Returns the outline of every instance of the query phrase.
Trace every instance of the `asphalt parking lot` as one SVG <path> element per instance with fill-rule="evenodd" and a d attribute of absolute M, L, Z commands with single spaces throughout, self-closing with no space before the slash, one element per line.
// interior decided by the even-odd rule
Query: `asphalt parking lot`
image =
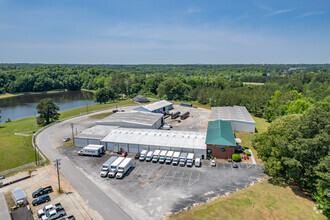
<path fill-rule="evenodd" d="M 123 179 L 119 179 L 101 178 L 99 175 L 102 164 L 111 156 L 116 154 L 108 152 L 100 158 L 92 157 L 77 156 L 77 148 L 66 148 L 62 147 L 60 151 L 67 156 L 91 178 L 105 193 L 109 194 L 116 203 L 120 206 L 125 207 L 125 211 L 135 219 L 162 219 L 164 215 L 172 214 L 184 209 L 188 209 L 198 204 L 207 202 L 213 198 L 231 193 L 241 189 L 247 187 L 265 177 L 262 165 L 245 164 L 241 163 L 238 168 L 232 168 L 231 163 L 226 163 L 217 162 L 216 167 L 210 167 L 210 161 L 202 161 L 202 167 L 184 167 L 148 162 L 141 162 L 135 159 L 133 165 Z M 133 155 L 128 156 L 133 157 Z"/>
<path fill-rule="evenodd" d="M 174 109 L 170 111 L 174 113 L 178 111 L 180 111 L 182 115 L 186 112 L 190 113 L 189 117 L 183 120 L 182 119 L 180 123 L 177 121 L 181 119 L 179 117 L 176 119 L 171 119 L 171 117 L 169 117 L 165 120 L 166 122 L 167 123 L 172 125 L 174 127 L 170 130 L 194 131 L 202 132 L 206 132 L 209 119 L 211 114 L 211 110 L 200 108 L 185 107 L 177 105 L 173 105 Z"/>

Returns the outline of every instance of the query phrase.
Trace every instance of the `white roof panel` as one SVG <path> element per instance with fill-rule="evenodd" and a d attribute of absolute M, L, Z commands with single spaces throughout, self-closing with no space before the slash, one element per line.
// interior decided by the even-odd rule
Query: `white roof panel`
<path fill-rule="evenodd" d="M 113 126 L 101 125 L 97 125 L 95 126 L 94 126 L 85 130 L 76 136 L 75 138 L 92 139 L 101 139 L 104 137 L 112 130 L 119 127 L 120 126 Z"/>
<path fill-rule="evenodd" d="M 162 108 L 166 106 L 172 105 L 173 104 L 165 100 L 162 100 L 157 102 L 151 103 L 147 105 L 141 106 L 144 108 L 150 111 L 152 111 Z"/>
<path fill-rule="evenodd" d="M 121 143 L 134 144 L 154 146 L 171 147 L 183 148 L 196 149 L 206 150 L 205 139 L 207 134 L 203 132 L 181 131 L 166 130 L 146 129 L 138 129 L 122 128 L 118 128 L 111 131 L 106 137 L 101 140 L 103 142 L 108 142 Z"/>
<path fill-rule="evenodd" d="M 246 107 L 242 106 L 236 106 L 230 107 L 232 106 L 228 106 L 224 107 L 212 107 L 211 110 L 212 110 L 211 117 L 211 121 L 219 120 L 230 121 L 239 121 L 244 122 L 255 123 L 253 119 L 247 110 Z"/>

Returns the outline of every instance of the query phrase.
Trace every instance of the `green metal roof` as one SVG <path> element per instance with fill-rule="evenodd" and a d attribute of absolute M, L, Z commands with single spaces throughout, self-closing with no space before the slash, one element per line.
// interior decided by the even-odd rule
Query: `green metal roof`
<path fill-rule="evenodd" d="M 210 121 L 208 124 L 207 134 L 206 139 L 206 144 L 218 145 L 235 146 L 236 146 L 235 138 L 234 135 L 232 127 L 230 122 L 219 120 L 215 120 L 217 121 Z"/>

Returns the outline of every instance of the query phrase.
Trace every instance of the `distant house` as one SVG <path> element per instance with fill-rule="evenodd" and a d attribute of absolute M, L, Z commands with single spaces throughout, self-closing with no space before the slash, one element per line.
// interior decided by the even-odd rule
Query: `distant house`
<path fill-rule="evenodd" d="M 136 111 L 148 112 L 155 113 L 169 113 L 170 110 L 173 109 L 173 104 L 165 100 L 163 100 L 153 103 L 151 103 L 147 105 L 141 106 L 134 109 Z"/>
<path fill-rule="evenodd" d="M 227 159 L 231 158 L 233 153 L 235 153 L 235 148 L 236 144 L 235 139 L 233 132 L 233 130 L 230 122 L 228 122 L 220 120 L 215 120 L 217 121 L 210 121 L 208 124 L 207 134 L 205 143 L 206 143 L 208 155 L 222 159 Z"/>
<path fill-rule="evenodd" d="M 145 97 L 141 95 L 137 95 L 137 96 L 133 98 L 133 99 L 134 102 L 145 103 L 150 101 Z"/>

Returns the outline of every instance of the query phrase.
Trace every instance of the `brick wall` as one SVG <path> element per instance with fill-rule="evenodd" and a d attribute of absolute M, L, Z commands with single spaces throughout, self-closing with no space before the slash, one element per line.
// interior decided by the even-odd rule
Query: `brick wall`
<path fill-rule="evenodd" d="M 213 145 L 209 145 L 208 143 L 207 148 L 212 150 L 212 153 L 208 155 L 221 159 L 227 159 L 232 158 L 232 154 L 236 153 L 235 152 L 235 147 L 233 146 L 214 145 Z M 222 148 L 226 149 L 223 151 L 221 151 L 221 147 Z"/>

